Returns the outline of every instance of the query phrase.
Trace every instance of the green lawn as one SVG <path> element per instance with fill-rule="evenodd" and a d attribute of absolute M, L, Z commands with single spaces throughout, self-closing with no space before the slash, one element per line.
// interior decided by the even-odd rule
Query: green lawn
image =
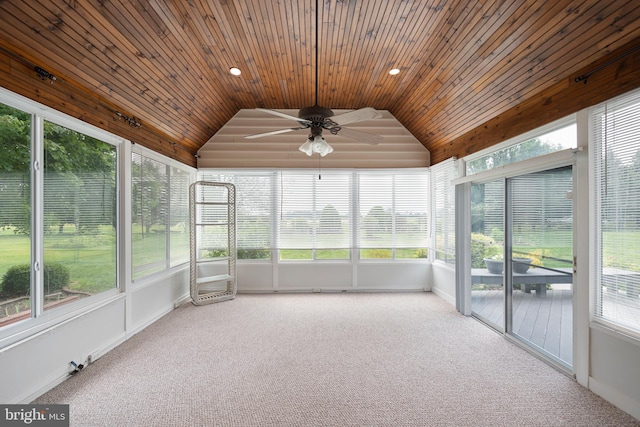
<path fill-rule="evenodd" d="M 14 234 L 12 230 L 0 229 L 0 278 L 3 277 L 7 270 L 12 266 L 18 264 L 30 264 L 30 240 L 27 236 Z"/>
<path fill-rule="evenodd" d="M 44 245 L 45 263 L 60 263 L 69 268 L 71 289 L 92 293 L 99 292 L 116 287 L 116 267 L 115 236 L 111 227 L 100 228 L 97 234 L 91 235 L 76 235 L 69 227 L 65 227 L 62 233 L 45 234 Z M 14 265 L 30 263 L 30 240 L 29 236 L 14 234 L 12 229 L 0 230 L 0 278 Z"/>
<path fill-rule="evenodd" d="M 95 235 L 76 235 L 72 226 L 65 226 L 62 233 L 45 234 L 45 262 L 60 262 L 70 268 L 71 288 L 93 293 L 103 291 L 114 287 L 116 282 L 115 271 L 116 260 L 115 245 L 115 236 L 112 227 L 101 228 Z M 513 249 L 520 256 L 528 255 L 548 267 L 568 267 L 572 259 L 572 249 L 568 232 L 559 232 L 555 235 L 547 233 L 545 242 L 523 241 Z M 605 251 L 605 266 L 640 271 L 640 232 L 605 232 L 603 239 Z M 15 234 L 12 229 L 0 229 L 0 279 L 12 265 L 30 263 L 30 240 L 28 236 Z M 134 267 L 153 263 L 164 260 L 166 253 L 166 235 L 160 231 L 143 236 L 137 233 L 133 239 Z M 316 251 L 316 259 L 333 260 L 349 260 L 349 249 L 327 249 Z M 281 250 L 280 255 L 282 260 L 312 260 L 312 250 Z M 361 259 L 390 259 L 392 252 L 388 249 L 362 249 Z M 176 243 L 183 260 L 188 256 L 188 233 L 172 233 L 171 238 Z M 414 259 L 426 256 L 426 251 L 418 249 L 397 249 L 396 259 Z M 564 262 L 555 259 L 568 261 Z"/>

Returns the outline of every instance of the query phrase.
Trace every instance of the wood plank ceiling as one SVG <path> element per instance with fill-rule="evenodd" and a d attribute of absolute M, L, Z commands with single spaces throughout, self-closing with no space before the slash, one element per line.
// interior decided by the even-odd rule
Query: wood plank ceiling
<path fill-rule="evenodd" d="M 0 1 L 0 47 L 5 53 L 42 67 L 75 88 L 94 94 L 138 118 L 144 127 L 151 127 L 193 154 L 243 108 L 297 109 L 317 103 L 336 110 L 370 107 L 391 112 L 430 152 L 433 160 L 441 160 L 437 153 L 450 142 L 600 59 L 613 50 L 640 38 L 640 3 L 636 0 L 519 0 L 396 0 L 319 0 L 317 65 L 316 60 L 316 0 L 42 0 Z M 243 70 L 239 78 L 228 74 L 233 65 Z M 389 75 L 390 68 L 400 68 L 399 75 Z"/>

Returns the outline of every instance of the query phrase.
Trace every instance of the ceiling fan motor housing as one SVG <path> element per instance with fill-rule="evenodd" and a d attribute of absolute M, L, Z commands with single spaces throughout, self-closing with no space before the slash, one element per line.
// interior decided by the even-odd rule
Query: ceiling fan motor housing
<path fill-rule="evenodd" d="M 327 124 L 332 123 L 330 120 L 327 122 L 327 118 L 332 117 L 334 114 L 332 110 L 327 108 L 315 105 L 317 106 L 305 107 L 299 110 L 298 117 L 312 122 L 310 126 L 311 130 L 311 135 L 320 135 L 323 128 L 328 128 Z"/>
<path fill-rule="evenodd" d="M 332 117 L 334 114 L 332 110 L 327 108 L 315 105 L 315 106 L 305 107 L 299 110 L 298 118 L 314 121 L 318 119 L 321 121 L 328 117 Z"/>

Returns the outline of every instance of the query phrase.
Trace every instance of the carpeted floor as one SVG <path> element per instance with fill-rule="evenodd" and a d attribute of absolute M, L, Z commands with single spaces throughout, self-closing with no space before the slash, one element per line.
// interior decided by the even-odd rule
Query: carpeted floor
<path fill-rule="evenodd" d="M 40 398 L 33 403 L 69 403 L 72 426 L 550 426 L 640 426 L 640 422 L 606 402 L 561 373 L 511 343 L 473 319 L 461 315 L 450 305 L 431 293 L 373 294 L 308 294 L 240 295 L 233 301 L 198 307 L 186 303 Z"/>

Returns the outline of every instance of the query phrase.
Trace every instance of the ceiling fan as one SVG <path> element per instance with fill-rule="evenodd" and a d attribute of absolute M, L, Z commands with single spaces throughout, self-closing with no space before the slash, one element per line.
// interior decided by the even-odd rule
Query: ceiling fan
<path fill-rule="evenodd" d="M 296 121 L 299 126 L 245 136 L 246 140 L 306 129 L 310 132 L 306 141 L 300 146 L 299 150 L 310 156 L 314 153 L 319 153 L 322 157 L 334 151 L 322 136 L 322 131 L 327 130 L 334 135 L 339 135 L 372 145 L 376 145 L 382 140 L 381 136 L 367 133 L 343 127 L 348 124 L 382 117 L 381 113 L 370 107 L 363 108 L 334 116 L 333 110 L 318 105 L 318 14 L 318 1 L 316 0 L 316 38 L 315 51 L 316 57 L 315 72 L 316 76 L 315 99 L 315 105 L 300 109 L 297 117 L 271 109 L 257 108 L 256 110 Z"/>
<path fill-rule="evenodd" d="M 246 139 L 251 139 L 305 129 L 309 129 L 309 134 L 307 140 L 299 149 L 310 157 L 314 152 L 324 156 L 334 151 L 322 136 L 322 131 L 326 129 L 332 134 L 346 137 L 373 145 L 379 144 L 383 137 L 343 127 L 347 124 L 381 117 L 381 113 L 370 107 L 360 109 L 334 116 L 333 111 L 327 108 L 316 105 L 300 109 L 297 117 L 274 110 L 260 108 L 256 110 L 297 121 L 300 126 L 245 136 Z"/>

